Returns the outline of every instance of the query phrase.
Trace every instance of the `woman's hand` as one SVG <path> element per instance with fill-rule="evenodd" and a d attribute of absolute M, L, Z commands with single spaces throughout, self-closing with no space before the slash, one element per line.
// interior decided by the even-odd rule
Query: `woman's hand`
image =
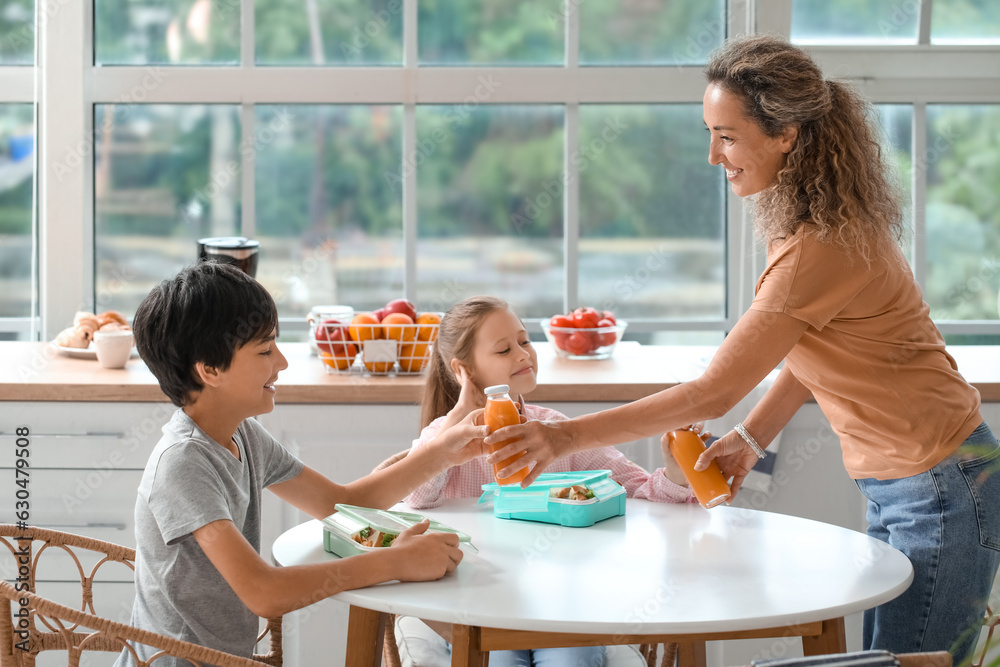
<path fill-rule="evenodd" d="M 510 476 L 522 469 L 526 464 L 530 466 L 530 472 L 521 483 L 522 488 L 527 487 L 555 460 L 569 453 L 573 437 L 567 425 L 568 421 L 528 421 L 519 425 L 505 427 L 494 432 L 483 441 L 488 446 L 511 439 L 516 439 L 488 457 L 487 463 L 491 464 L 499 462 L 523 452 L 525 456 L 506 468 L 497 472 L 497 477 L 502 478 Z"/>
<path fill-rule="evenodd" d="M 735 431 L 730 431 L 707 448 L 705 452 L 700 455 L 695 465 L 695 470 L 704 470 L 712 460 L 716 461 L 726 479 L 733 478 L 729 503 L 735 498 L 745 478 L 749 472 L 759 460 L 756 454 Z"/>

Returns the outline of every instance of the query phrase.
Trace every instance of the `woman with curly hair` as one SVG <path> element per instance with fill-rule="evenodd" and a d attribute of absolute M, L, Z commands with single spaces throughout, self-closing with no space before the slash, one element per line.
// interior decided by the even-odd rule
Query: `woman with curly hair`
<path fill-rule="evenodd" d="M 902 596 L 865 613 L 863 646 L 901 652 L 950 650 L 957 665 L 970 657 L 1000 558 L 1000 445 L 981 416 L 979 392 L 964 380 L 935 325 L 899 246 L 902 229 L 899 196 L 878 140 L 877 120 L 871 106 L 846 83 L 827 80 L 805 51 L 770 36 L 730 39 L 709 61 L 703 106 L 711 164 L 723 167 L 734 193 L 753 200 L 756 238 L 766 246 L 769 261 L 757 284 L 753 302 L 728 335 L 701 377 L 623 406 L 563 422 L 535 421 L 501 430 L 487 438 L 486 443 L 521 438 L 488 458 L 498 462 L 521 450 L 534 465 L 523 486 L 534 480 L 552 461 L 572 451 L 632 441 L 724 415 L 783 360 L 784 364 L 773 386 L 736 429 L 715 442 L 698 460 L 699 469 L 715 459 L 731 482 L 732 497 L 759 456 L 807 399 L 816 400 L 840 439 L 845 467 L 867 499 L 869 534 L 906 553 L 914 567 L 914 582 Z"/>

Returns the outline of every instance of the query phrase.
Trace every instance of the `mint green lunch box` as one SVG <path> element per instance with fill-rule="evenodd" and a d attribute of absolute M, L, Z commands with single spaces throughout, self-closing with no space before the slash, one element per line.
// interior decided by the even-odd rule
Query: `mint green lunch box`
<path fill-rule="evenodd" d="M 481 486 L 484 492 L 478 501 L 482 503 L 493 499 L 495 517 L 507 519 L 517 519 L 557 524 L 572 527 L 586 527 L 605 519 L 625 514 L 626 494 L 625 489 L 610 477 L 610 470 L 591 470 L 559 473 L 543 473 L 531 485 L 523 489 L 517 484 L 499 485 L 494 482 Z M 580 486 L 589 489 L 588 497 L 582 501 L 556 497 L 557 490 Z"/>
<path fill-rule="evenodd" d="M 413 513 L 391 510 L 383 510 L 343 504 L 337 504 L 335 513 L 323 519 L 324 550 L 342 557 L 364 553 L 391 546 L 392 541 L 403 531 L 428 517 Z M 431 518 L 428 532 L 440 532 L 458 534 L 460 544 L 467 544 L 475 551 L 470 536 Z"/>

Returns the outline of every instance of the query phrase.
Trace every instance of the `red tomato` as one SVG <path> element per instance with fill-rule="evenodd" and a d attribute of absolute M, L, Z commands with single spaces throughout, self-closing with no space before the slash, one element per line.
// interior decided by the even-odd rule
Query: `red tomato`
<path fill-rule="evenodd" d="M 616 342 L 617 332 L 612 330 L 605 332 L 600 332 L 595 334 L 598 340 L 598 345 L 601 347 L 612 345 Z M 607 319 L 601 319 L 598 324 L 598 327 L 603 328 L 615 327 L 615 323 L 611 320 Z"/>
<path fill-rule="evenodd" d="M 567 346 L 567 350 L 570 354 L 577 355 L 584 355 L 589 353 L 593 349 L 595 349 L 592 332 L 578 331 L 570 335 L 566 342 Z"/>
<path fill-rule="evenodd" d="M 602 315 L 602 319 L 611 320 L 612 324 L 616 324 L 616 318 L 614 314 L 610 311 L 604 310 Z"/>
<path fill-rule="evenodd" d="M 554 316 L 550 319 L 550 327 L 567 328 L 573 328 L 573 322 L 571 316 L 558 315 Z"/>
<path fill-rule="evenodd" d="M 595 328 L 602 316 L 595 309 L 588 307 L 575 309 L 572 315 L 573 325 L 577 328 Z"/>
<path fill-rule="evenodd" d="M 552 334 L 554 344 L 560 349 L 569 352 L 568 341 L 571 334 L 554 332 Z"/>

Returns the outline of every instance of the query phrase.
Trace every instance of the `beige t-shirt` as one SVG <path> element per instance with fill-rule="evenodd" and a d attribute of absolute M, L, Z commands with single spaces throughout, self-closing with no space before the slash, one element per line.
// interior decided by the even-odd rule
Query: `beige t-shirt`
<path fill-rule="evenodd" d="M 802 228 L 770 250 L 769 263 L 757 284 L 751 310 L 785 313 L 811 325 L 785 359 L 790 370 L 811 392 L 840 439 L 846 469 L 853 478 L 895 479 L 925 472 L 952 453 L 981 422 L 979 392 L 964 380 L 929 315 L 929 310 L 901 252 L 873 259 L 870 266 L 837 243 L 818 243 L 813 231 Z"/>

